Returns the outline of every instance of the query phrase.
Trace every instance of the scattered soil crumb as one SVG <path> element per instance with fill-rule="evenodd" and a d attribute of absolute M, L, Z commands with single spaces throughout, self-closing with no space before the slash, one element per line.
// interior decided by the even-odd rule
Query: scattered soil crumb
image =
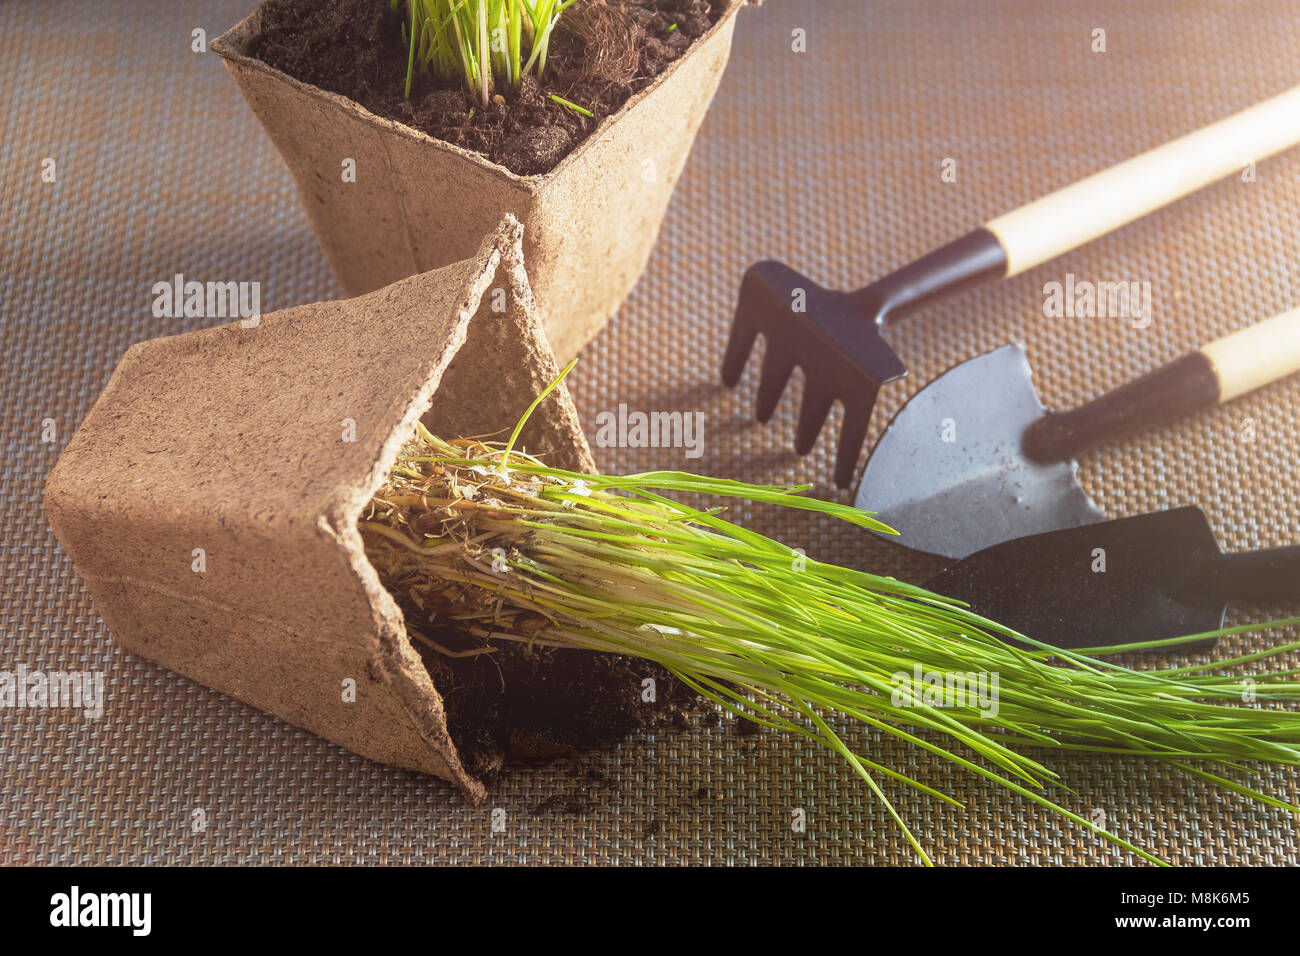
<path fill-rule="evenodd" d="M 585 815 L 592 807 L 592 801 L 586 795 L 575 794 L 556 794 L 547 798 L 533 808 L 533 812 L 538 815 L 555 812 L 576 816 Z"/>

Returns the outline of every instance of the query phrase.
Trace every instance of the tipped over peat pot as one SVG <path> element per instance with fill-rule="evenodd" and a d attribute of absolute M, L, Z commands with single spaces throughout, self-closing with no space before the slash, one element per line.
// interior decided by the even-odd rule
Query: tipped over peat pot
<path fill-rule="evenodd" d="M 401 611 L 367 560 L 356 522 L 392 467 L 417 420 L 444 434 L 481 435 L 507 430 L 558 373 L 538 318 L 523 263 L 521 225 L 508 217 L 470 259 L 349 300 L 304 305 L 269 314 L 253 328 L 237 323 L 134 344 L 49 475 L 45 508 L 59 541 L 87 585 L 103 620 L 123 647 L 377 761 L 436 775 L 457 783 L 472 800 L 485 795 L 481 778 L 501 762 L 465 760 L 456 742 L 485 728 L 449 726 L 449 706 L 425 660 L 409 639 Z M 531 415 L 520 444 L 565 468 L 592 471 L 594 464 L 568 392 L 561 386 Z M 637 697 L 637 684 L 607 660 L 578 676 L 590 684 L 558 698 L 584 710 L 569 723 L 589 722 L 593 702 Z M 606 656 L 571 652 L 588 662 Z"/>
<path fill-rule="evenodd" d="M 407 277 L 471 257 L 482 237 L 510 212 L 524 224 L 528 274 L 553 352 L 564 363 L 582 348 L 618 308 L 644 270 L 674 188 L 728 60 L 737 12 L 751 0 L 712 0 L 721 7 L 715 22 L 647 86 L 602 120 L 552 170 L 534 175 L 520 175 L 478 153 L 443 141 L 396 120 L 380 116 L 351 99 L 304 83 L 249 54 L 257 48 L 271 3 L 264 4 L 212 44 L 294 176 L 300 198 L 333 271 L 348 295 L 360 295 Z M 355 161 L 355 181 L 344 181 L 341 171 L 345 158 Z"/>

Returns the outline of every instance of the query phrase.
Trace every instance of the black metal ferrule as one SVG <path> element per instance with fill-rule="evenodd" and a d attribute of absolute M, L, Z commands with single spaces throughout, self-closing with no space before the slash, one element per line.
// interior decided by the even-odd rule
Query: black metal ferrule
<path fill-rule="evenodd" d="M 853 306 L 864 316 L 879 324 L 891 323 L 919 304 L 969 287 L 987 280 L 1006 276 L 1008 256 L 997 236 L 987 229 L 980 227 L 850 295 Z"/>
<path fill-rule="evenodd" d="M 1264 551 L 1225 554 L 1225 600 L 1277 604 L 1293 602 L 1300 598 L 1300 546 L 1293 545 Z"/>
<path fill-rule="evenodd" d="M 1218 402 L 1220 385 L 1214 364 L 1198 350 L 1073 410 L 1049 413 L 1029 427 L 1023 436 L 1022 449 L 1032 461 L 1051 462 L 1071 460 L 1093 447 L 1184 416 Z"/>

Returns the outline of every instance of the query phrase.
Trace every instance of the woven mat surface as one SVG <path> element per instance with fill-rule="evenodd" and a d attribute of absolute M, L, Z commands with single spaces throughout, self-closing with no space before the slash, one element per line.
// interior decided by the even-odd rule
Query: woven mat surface
<path fill-rule="evenodd" d="M 198 324 L 152 317 L 150 286 L 175 274 L 261 280 L 266 310 L 339 295 L 295 197 L 290 177 L 215 55 L 190 52 L 193 28 L 214 38 L 251 9 L 251 0 L 159 4 L 11 1 L 0 7 L 0 291 L 4 538 L 0 545 L 0 669 L 101 670 L 109 683 L 106 711 L 98 721 L 59 711 L 0 711 L 0 857 L 52 863 L 912 863 L 915 857 L 882 810 L 839 759 L 775 734 L 740 735 L 731 719 L 624 745 L 557 766 L 510 770 L 485 807 L 469 807 L 447 783 L 379 766 L 117 648 L 54 540 L 39 504 L 44 475 L 129 344 Z M 854 287 L 1020 203 L 1291 86 L 1300 60 L 1300 3 L 980 3 L 777 0 L 741 13 L 732 62 L 677 192 L 646 275 L 575 371 L 575 394 L 590 436 L 600 410 L 703 410 L 705 457 L 684 462 L 680 450 L 595 449 L 606 472 L 676 467 L 763 481 L 810 481 L 831 496 L 831 428 L 806 460 L 790 452 L 800 381 L 766 427 L 752 422 L 756 362 L 734 393 L 720 387 L 716 370 L 742 268 L 759 257 L 785 258 L 831 287 Z M 954 363 L 1015 339 L 1026 344 L 1042 398 L 1057 407 L 1089 398 L 1221 334 L 1300 303 L 1300 150 L 1259 164 L 1254 183 L 1231 179 L 1031 273 L 929 307 L 888 332 L 913 374 L 882 392 L 871 439 L 911 392 Z M 1087 456 L 1081 481 L 1111 516 L 1202 503 L 1227 549 L 1261 548 L 1299 540 L 1300 376 L 1221 408 Z M 1119 834 L 1178 863 L 1295 864 L 1297 827 L 1289 815 L 1139 762 L 1064 756 L 1057 798 L 1085 817 L 1100 811 Z M 1085 830 L 907 747 L 866 732 L 850 735 L 855 746 L 967 803 L 962 812 L 897 786 L 888 793 L 939 863 L 1123 863 L 1132 859 Z M 741 509 L 740 520 L 824 559 L 923 580 L 937 564 L 828 523 Z M 1151 282 L 1154 321 L 1142 330 L 1120 319 L 1044 319 L 1043 285 L 1070 272 L 1086 280 Z M 1256 785 L 1293 801 L 1299 796 L 1296 773 L 1262 771 Z M 1299 608 L 1233 608 L 1235 621 Z M 806 30 L 809 53 L 791 52 L 793 30 Z M 506 832 L 491 833 L 491 809 L 506 811 Z M 1090 51 L 1095 27 L 1106 29 L 1107 52 Z M 57 183 L 41 182 L 44 158 L 55 159 Z M 944 158 L 956 160 L 957 182 L 940 180 Z M 1226 651 L 1257 646 L 1246 636 L 1226 642 Z M 583 813 L 562 810 L 582 795 Z"/>

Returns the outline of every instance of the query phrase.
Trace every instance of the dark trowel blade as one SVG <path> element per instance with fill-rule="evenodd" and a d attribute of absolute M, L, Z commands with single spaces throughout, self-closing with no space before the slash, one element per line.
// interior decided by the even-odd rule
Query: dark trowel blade
<path fill-rule="evenodd" d="M 899 532 L 898 541 L 913 549 L 959 559 L 996 543 L 1032 534 L 1102 521 L 1105 517 L 1076 481 L 1077 466 L 1073 461 L 1042 463 L 1031 461 L 1020 448 L 1023 432 L 1046 413 L 1033 388 L 1032 375 L 1023 347 L 1010 344 L 955 366 L 914 395 L 893 419 L 870 456 L 857 493 L 856 504 Z"/>
<path fill-rule="evenodd" d="M 1220 573 L 1226 561 L 1203 512 L 1195 506 L 1125 518 L 1012 540 L 987 548 L 948 568 L 925 584 L 929 590 L 969 603 L 976 612 L 1036 640 L 1071 649 L 1150 641 L 1208 632 L 1221 628 L 1227 604 Z"/>

